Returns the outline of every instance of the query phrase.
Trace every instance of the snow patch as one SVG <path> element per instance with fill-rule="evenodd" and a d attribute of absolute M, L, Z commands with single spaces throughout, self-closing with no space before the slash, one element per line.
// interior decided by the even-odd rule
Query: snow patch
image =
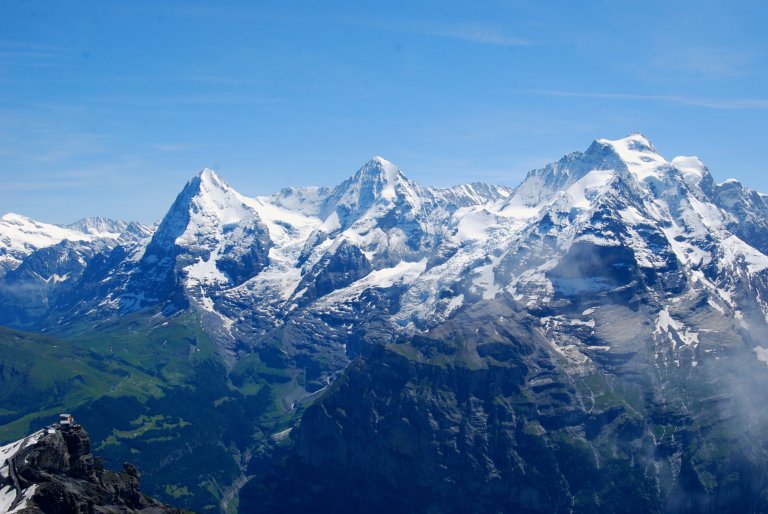
<path fill-rule="evenodd" d="M 496 216 L 484 208 L 479 210 L 472 210 L 464 213 L 459 222 L 455 239 L 460 242 L 484 240 L 488 239 L 488 233 L 497 226 L 497 221 Z"/>
<path fill-rule="evenodd" d="M 481 289 L 483 299 L 486 300 L 493 299 L 501 290 L 501 286 L 496 284 L 494 270 L 496 265 L 492 262 L 479 268 L 475 272 L 476 278 L 472 281 L 473 285 Z"/>
<path fill-rule="evenodd" d="M 218 259 L 218 251 L 213 251 L 206 261 L 201 256 L 196 263 L 191 265 L 186 268 L 187 275 L 190 280 L 190 285 L 218 283 L 227 283 L 229 278 L 216 267 L 216 263 Z"/>
<path fill-rule="evenodd" d="M 460 307 L 464 304 L 464 294 L 460 294 L 450 299 L 446 307 L 444 316 L 448 317 L 449 316 Z"/>
<path fill-rule="evenodd" d="M 673 319 L 667 309 L 662 309 L 659 313 L 656 326 L 655 334 L 660 335 L 664 333 L 671 335 L 674 334 L 687 346 L 697 346 L 699 342 L 699 337 L 698 333 L 688 329 L 685 325 L 678 321 Z"/>
<path fill-rule="evenodd" d="M 363 285 L 370 287 L 388 288 L 397 283 L 408 283 L 412 281 L 425 271 L 428 258 L 415 262 L 401 262 L 393 267 L 373 271 L 367 276 L 353 284 L 355 286 Z"/>
<path fill-rule="evenodd" d="M 588 210 L 592 205 L 595 199 L 605 192 L 615 176 L 614 170 L 595 170 L 590 172 L 576 182 L 570 187 L 565 192 L 571 206 L 577 208 L 584 210 Z"/>
<path fill-rule="evenodd" d="M 766 348 L 759 346 L 757 346 L 753 348 L 753 349 L 756 354 L 757 359 L 768 364 L 768 348 Z"/>
<path fill-rule="evenodd" d="M 768 257 L 743 241 L 735 236 L 732 235 L 722 240 L 723 262 L 727 265 L 735 267 L 741 260 L 745 263 L 749 272 L 754 274 L 762 271 L 768 268 Z"/>

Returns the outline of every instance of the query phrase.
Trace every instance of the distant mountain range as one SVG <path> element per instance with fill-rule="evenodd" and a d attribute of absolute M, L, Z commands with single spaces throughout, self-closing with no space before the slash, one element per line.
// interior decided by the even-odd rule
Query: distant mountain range
<path fill-rule="evenodd" d="M 18 352 L 0 361 L 1 382 L 36 392 L 25 405 L 0 410 L 0 429 L 16 435 L 35 427 L 37 413 L 63 406 L 87 418 L 109 461 L 137 452 L 151 495 L 193 509 L 231 507 L 239 489 L 242 511 L 371 510 L 371 503 L 409 512 L 627 512 L 626 497 L 636 498 L 631 512 L 768 511 L 768 411 L 762 402 L 768 376 L 768 197 L 732 180 L 717 184 L 697 157 L 663 158 L 642 134 L 613 141 L 601 139 L 529 175 L 515 188 L 476 183 L 448 188 L 425 187 L 409 179 L 393 164 L 377 156 L 336 187 L 287 189 L 269 197 L 246 198 L 208 168 L 189 180 L 157 227 L 92 217 L 61 228 L 9 213 L 0 220 L 0 323 L 14 329 L 0 335 Z M 23 374 L 31 349 L 53 346 L 81 356 L 72 362 L 74 376 L 50 379 L 58 395 L 53 402 Z M 212 482 L 205 468 L 186 473 L 198 445 L 228 470 Z M 113 429 L 101 411 L 127 397 L 131 406 Z M 163 456 L 163 437 L 177 440 Z M 13 340 L 29 340 L 27 353 Z"/>

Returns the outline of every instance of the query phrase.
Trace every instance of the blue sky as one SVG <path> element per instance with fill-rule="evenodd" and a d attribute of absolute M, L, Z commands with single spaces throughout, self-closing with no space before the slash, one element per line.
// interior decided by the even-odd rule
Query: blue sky
<path fill-rule="evenodd" d="M 446 185 L 477 180 L 514 185 L 532 168 L 540 167 L 570 151 L 583 150 L 597 137 L 619 138 L 635 130 L 645 133 L 665 156 L 698 154 L 718 180 L 735 176 L 750 186 L 767 192 L 766 131 L 768 124 L 768 2 L 476 1 L 177 2 L 123 1 L 36 2 L 0 0 L 0 212 L 13 211 L 49 222 L 64 223 L 92 214 L 151 222 L 163 214 L 187 179 L 203 167 L 212 167 L 245 195 L 269 194 L 285 186 L 335 185 L 376 154 L 398 163 L 408 176 L 428 185 Z"/>

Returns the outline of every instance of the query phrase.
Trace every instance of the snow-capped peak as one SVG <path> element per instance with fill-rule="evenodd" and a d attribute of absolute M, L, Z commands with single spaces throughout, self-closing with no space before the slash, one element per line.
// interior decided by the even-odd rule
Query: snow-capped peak
<path fill-rule="evenodd" d="M 730 178 L 725 180 L 719 184 L 717 185 L 720 187 L 728 186 L 729 187 L 735 187 L 739 188 L 743 186 L 742 185 L 740 181 L 734 178 Z"/>
<path fill-rule="evenodd" d="M 396 179 L 401 173 L 398 167 L 389 161 L 380 156 L 375 156 L 367 162 L 358 172 L 367 173 L 372 172 L 376 174 L 380 174 L 388 181 Z"/>
<path fill-rule="evenodd" d="M 193 215 L 213 216 L 223 224 L 235 223 L 250 213 L 251 209 L 246 206 L 249 200 L 230 186 L 213 170 L 205 168 L 189 181 L 179 198 L 186 195 L 188 207 Z"/>
<path fill-rule="evenodd" d="M 229 187 L 217 173 L 213 170 L 209 168 L 203 168 L 197 175 L 197 176 L 203 184 L 208 184 L 214 187 Z"/>
<path fill-rule="evenodd" d="M 661 179 L 661 170 L 668 167 L 669 163 L 660 155 L 654 145 L 644 136 L 638 133 L 634 133 L 624 138 L 618 140 L 598 139 L 595 143 L 609 147 L 617 154 L 627 167 L 628 171 L 641 181 L 651 178 Z"/>
<path fill-rule="evenodd" d="M 421 205 L 416 184 L 409 181 L 396 165 L 380 157 L 376 156 L 366 163 L 351 177 L 335 187 L 325 201 L 320 213 L 321 219 L 327 220 L 327 227 L 330 231 L 338 228 L 345 229 L 357 220 L 369 213 L 371 217 L 377 217 L 387 212 L 393 204 L 410 203 L 414 208 Z"/>
<path fill-rule="evenodd" d="M 396 183 L 400 180 L 407 180 L 396 165 L 379 156 L 375 156 L 362 167 L 358 171 L 353 178 L 354 181 L 361 185 L 361 192 L 365 187 L 370 187 L 373 194 L 377 193 L 389 200 L 394 200 L 396 195 L 395 189 Z"/>
<path fill-rule="evenodd" d="M 208 238 L 224 225 L 235 223 L 254 212 L 246 204 L 249 200 L 241 195 L 222 180 L 215 172 L 206 168 L 189 180 L 164 217 L 153 237 L 150 248 L 167 248 L 175 244 L 183 246 L 194 245 L 197 240 Z"/>
<path fill-rule="evenodd" d="M 621 142 L 630 146 L 637 151 L 644 151 L 658 154 L 658 150 L 656 148 L 646 136 L 638 132 L 634 132 L 623 138 L 613 142 L 616 143 Z"/>
<path fill-rule="evenodd" d="M 231 187 L 213 171 L 206 168 L 189 180 L 162 221 L 142 255 L 140 271 L 136 276 L 137 285 L 152 294 L 168 294 L 173 290 L 176 279 L 168 279 L 179 272 L 185 286 L 194 289 L 202 284 L 217 286 L 221 284 L 238 285 L 260 271 L 265 265 L 271 243 L 268 230 L 258 213 L 259 204 L 257 200 L 245 197 Z"/>
<path fill-rule="evenodd" d="M 5 221 L 11 223 L 17 223 L 26 221 L 30 221 L 31 219 L 22 215 L 12 212 L 8 212 L 1 216 L 0 220 Z"/>
<path fill-rule="evenodd" d="M 70 224 L 65 227 L 98 237 L 118 238 L 125 230 L 128 226 L 127 222 L 96 216 L 98 217 L 87 217 Z"/>

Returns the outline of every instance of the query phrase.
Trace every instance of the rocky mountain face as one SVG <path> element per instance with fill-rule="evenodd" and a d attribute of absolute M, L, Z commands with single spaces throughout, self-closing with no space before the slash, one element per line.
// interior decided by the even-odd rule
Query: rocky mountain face
<path fill-rule="evenodd" d="M 113 458 L 138 450 L 152 492 L 186 500 L 189 507 L 224 508 L 251 474 L 240 501 L 244 511 L 300 510 L 316 504 L 341 511 L 376 503 L 414 512 L 507 511 L 536 512 L 625 512 L 624 497 L 637 498 L 636 511 L 658 512 L 765 511 L 766 410 L 760 399 L 768 380 L 768 200 L 733 179 L 717 185 L 697 157 L 664 158 L 645 136 L 634 134 L 618 141 L 598 139 L 587 148 L 530 173 L 516 189 L 480 184 L 431 189 L 409 179 L 394 165 L 377 156 L 336 187 L 286 189 L 270 197 L 245 198 L 209 169 L 190 179 L 157 228 L 134 238 L 65 239 L 32 246 L 14 239 L 21 229 L 0 229 L 15 262 L 0 280 L 1 323 L 87 343 L 88 367 L 103 368 L 116 377 L 103 405 L 124 394 L 142 398 L 120 420 L 120 431 L 99 430 Z M 200 493 L 200 477 L 186 478 L 168 471 L 172 459 L 191 459 L 188 440 L 201 445 L 221 462 L 233 489 L 210 484 Z M 165 425 L 181 429 L 174 455 L 162 460 L 151 443 L 118 438 L 120 432 L 155 434 Z M 70 383 L 66 398 L 77 398 L 84 415 L 99 419 L 93 398 Z M 113 229 L 93 220 L 76 227 L 84 236 Z M 148 349 L 147 340 L 157 345 L 158 363 L 135 355 Z M 296 484 L 314 484 L 296 495 Z M 201 398 L 197 412 L 190 391 Z M 227 426 L 212 430 L 210 419 Z M 5 369 L 24 369 L 11 361 Z"/>
<path fill-rule="evenodd" d="M 134 513 L 174 513 L 181 514 L 181 510 L 163 504 L 142 494 L 139 489 L 140 474 L 133 465 L 125 463 L 123 473 L 105 470 L 101 459 L 90 454 L 90 437 L 80 425 L 63 428 L 57 425 L 0 448 L 0 512 L 39 513 L 86 513 L 99 512 Z"/>
<path fill-rule="evenodd" d="M 298 427 L 291 432 L 292 447 L 266 461 L 252 465 L 254 476 L 241 493 L 242 512 L 439 512 L 443 513 L 488 512 L 564 513 L 569 512 L 764 512 L 768 507 L 766 468 L 768 446 L 760 428 L 768 420 L 758 392 L 765 387 L 764 366 L 743 350 L 682 372 L 659 365 L 649 352 L 633 358 L 643 361 L 645 374 L 618 371 L 605 364 L 584 373 L 573 373 L 555 343 L 542 332 L 540 322 L 508 296 L 472 305 L 439 327 L 408 340 L 376 348 L 369 356 L 355 360 L 326 393 L 305 412 Z M 748 379 L 738 378 L 741 373 L 755 376 Z"/>

